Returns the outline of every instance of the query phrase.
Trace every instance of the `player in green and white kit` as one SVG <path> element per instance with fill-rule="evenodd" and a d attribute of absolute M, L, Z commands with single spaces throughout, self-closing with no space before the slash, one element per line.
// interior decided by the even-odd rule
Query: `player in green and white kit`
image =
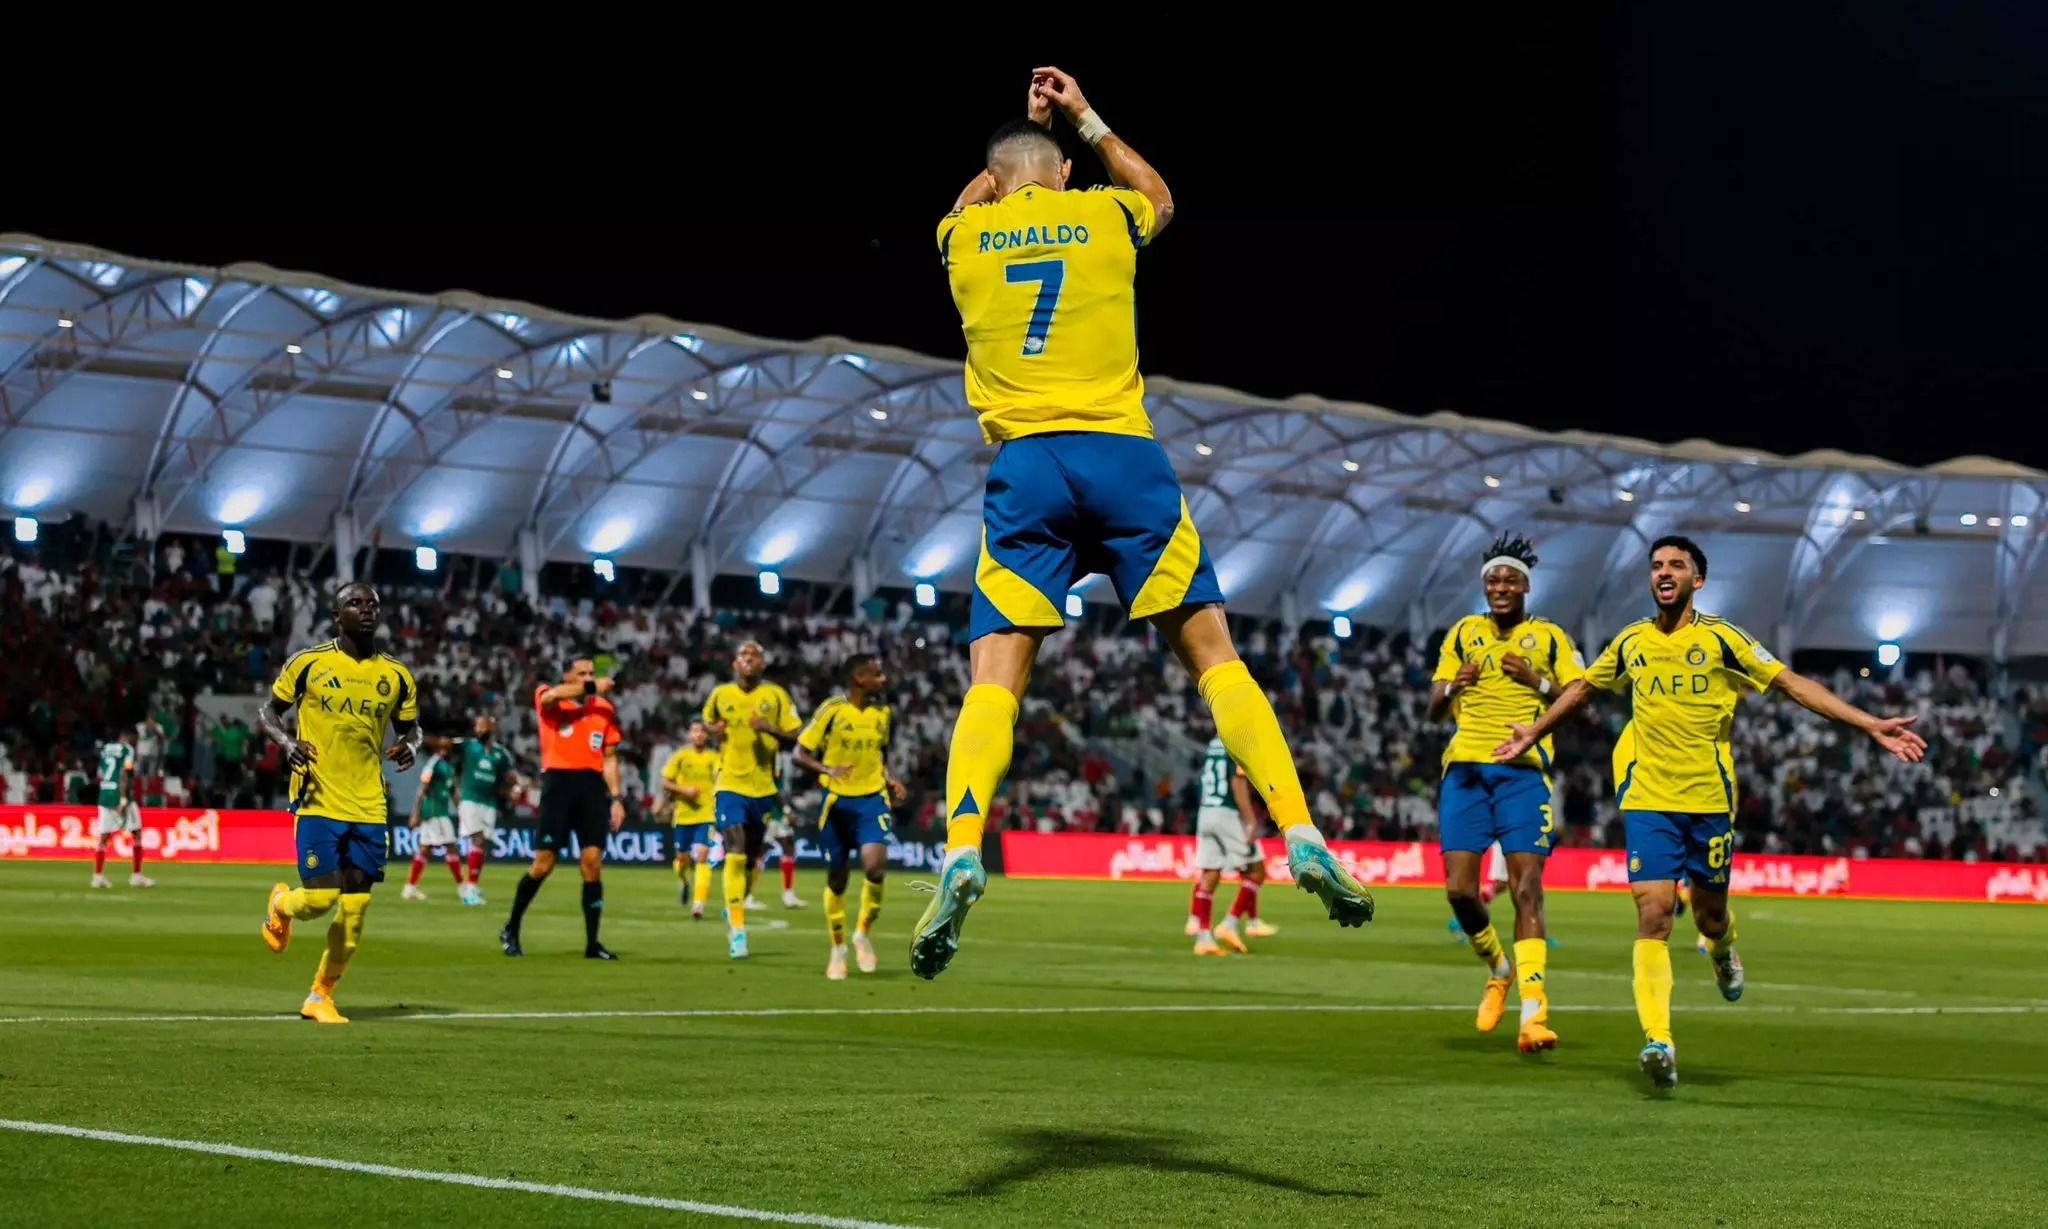
<path fill-rule="evenodd" d="M 1196 939 L 1194 951 L 1196 955 L 1222 955 L 1226 949 L 1249 955 L 1249 949 L 1238 929 L 1238 918 L 1245 918 L 1245 935 L 1259 936 L 1276 932 L 1257 916 L 1258 891 L 1265 878 L 1265 865 L 1255 843 L 1259 822 L 1244 771 L 1232 761 L 1221 738 L 1211 738 L 1200 775 L 1197 820 L 1197 875 L 1186 932 Z M 1240 891 L 1223 923 L 1211 930 L 1214 893 L 1226 868 L 1240 871 Z"/>
<path fill-rule="evenodd" d="M 463 904 L 478 907 L 486 903 L 480 891 L 480 874 L 494 838 L 500 812 L 505 809 L 520 780 L 512 754 L 495 741 L 496 721 L 490 714 L 478 714 L 473 724 L 474 737 L 463 744 L 462 763 L 457 810 L 460 837 L 467 846 L 467 882 L 461 889 Z"/>
<path fill-rule="evenodd" d="M 418 832 L 419 842 L 401 898 L 408 900 L 426 900 L 426 894 L 417 886 L 424 869 L 429 848 L 444 859 L 467 903 L 462 861 L 459 856 L 454 816 L 456 807 L 456 766 L 448 756 L 450 741 L 446 739 L 429 740 L 434 752 L 423 763 L 410 826 Z"/>
<path fill-rule="evenodd" d="M 129 882 L 132 888 L 154 887 L 154 880 L 142 875 L 143 851 L 140 814 L 135 795 L 135 731 L 130 727 L 123 730 L 116 741 L 102 745 L 99 756 L 98 791 L 98 813 L 95 825 L 95 870 L 91 883 L 92 888 L 111 888 L 103 870 L 115 834 L 128 833 L 132 843 L 132 871 Z"/>

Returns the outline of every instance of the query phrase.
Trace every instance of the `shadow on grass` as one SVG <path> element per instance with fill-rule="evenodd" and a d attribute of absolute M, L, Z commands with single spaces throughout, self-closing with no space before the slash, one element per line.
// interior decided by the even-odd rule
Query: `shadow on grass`
<path fill-rule="evenodd" d="M 1189 1137 L 1154 1134 L 1118 1134 L 1049 1128 L 1001 1131 L 990 1138 L 1018 1153 L 997 1168 L 945 1194 L 950 1198 L 978 1198 L 1001 1194 L 1014 1185 L 1071 1172 L 1126 1167 L 1162 1172 L 1215 1176 L 1302 1195 L 1362 1200 L 1376 1198 L 1374 1192 L 1323 1187 L 1283 1174 L 1269 1173 L 1199 1155 L 1186 1149 Z"/>

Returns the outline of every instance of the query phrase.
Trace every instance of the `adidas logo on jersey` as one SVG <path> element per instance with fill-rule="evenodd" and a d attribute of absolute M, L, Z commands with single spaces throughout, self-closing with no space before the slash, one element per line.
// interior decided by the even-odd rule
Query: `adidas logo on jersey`
<path fill-rule="evenodd" d="M 343 685 L 338 676 L 330 675 L 322 686 L 332 689 L 343 689 Z"/>

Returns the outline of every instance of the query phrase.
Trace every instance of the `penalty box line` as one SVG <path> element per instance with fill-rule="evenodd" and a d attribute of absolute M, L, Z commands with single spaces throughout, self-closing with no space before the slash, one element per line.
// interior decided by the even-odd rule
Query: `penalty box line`
<path fill-rule="evenodd" d="M 0 1119 L 0 1130 L 134 1146 L 141 1146 L 407 1180 L 690 1213 L 733 1219 L 841 1229 L 913 1229 L 890 1223 L 814 1214 L 777 1212 L 761 1209 L 452 1172 L 423 1170 L 200 1141 L 148 1136 L 40 1122 Z"/>
<path fill-rule="evenodd" d="M 1472 1011 L 1471 1003 L 1378 1004 L 1117 1004 L 1038 1006 L 928 1006 L 893 1008 L 632 1009 L 420 1012 L 380 1017 L 376 1022 L 540 1021 L 624 1019 L 727 1019 L 912 1017 L 921 1016 L 1009 1016 L 1171 1014 L 1411 1014 Z M 1700 1005 L 1713 1012 L 1727 1014 L 1901 1016 L 2048 1014 L 2048 1004 L 2014 1003 L 1976 1005 L 1814 1006 L 1783 1004 L 1726 1005 L 1711 1003 Z M 190 1023 L 304 1023 L 296 1014 L 163 1014 L 0 1017 L 0 1025 Z M 1566 1009 L 1570 1014 L 1635 1012 L 1631 1004 L 1572 1004 Z"/>

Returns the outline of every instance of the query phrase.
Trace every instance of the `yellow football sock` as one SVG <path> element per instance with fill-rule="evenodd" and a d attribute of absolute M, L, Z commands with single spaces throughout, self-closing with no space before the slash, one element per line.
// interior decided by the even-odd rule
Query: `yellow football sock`
<path fill-rule="evenodd" d="M 824 912 L 832 947 L 837 948 L 845 945 L 846 929 L 846 911 L 844 894 L 833 890 L 828 886 L 824 893 Z"/>
<path fill-rule="evenodd" d="M 335 906 L 341 895 L 339 889 L 326 888 L 316 889 L 302 888 L 288 890 L 278 901 L 279 911 L 287 916 L 299 921 L 311 920 L 323 915 Z"/>
<path fill-rule="evenodd" d="M 700 903 L 708 901 L 711 892 L 712 878 L 712 868 L 708 860 L 697 860 L 694 865 L 693 900 Z"/>
<path fill-rule="evenodd" d="M 1268 698 L 1242 661 L 1234 660 L 1211 667 L 1201 675 L 1197 688 L 1213 714 L 1217 732 L 1233 760 L 1241 766 L 1282 832 L 1311 822 L 1305 795 L 1299 781 L 1294 760 Z"/>
<path fill-rule="evenodd" d="M 1715 959 L 1721 959 L 1734 947 L 1736 940 L 1736 929 L 1734 915 L 1731 910 L 1727 915 L 1727 925 L 1724 933 L 1719 939 L 1703 935 L 1707 942 L 1709 955 Z"/>
<path fill-rule="evenodd" d="M 884 883 L 872 880 L 864 880 L 862 890 L 857 926 L 859 931 L 864 934 L 869 931 L 881 908 L 883 896 Z"/>
<path fill-rule="evenodd" d="M 745 904 L 748 888 L 748 875 L 743 855 L 730 854 L 724 859 L 723 882 L 728 926 L 736 930 L 745 930 Z"/>
<path fill-rule="evenodd" d="M 947 853 L 962 849 L 980 851 L 987 812 L 994 794 L 1010 766 L 1019 707 L 1016 697 L 1004 686 L 977 683 L 968 690 L 956 721 L 949 750 L 946 787 Z"/>
<path fill-rule="evenodd" d="M 672 862 L 674 873 L 679 881 L 683 881 L 688 878 L 690 871 L 686 858 L 677 857 Z"/>
<path fill-rule="evenodd" d="M 1667 940 L 1638 938 L 1634 946 L 1634 971 L 1633 990 L 1639 1019 L 1648 1042 L 1672 1043 L 1671 1020 L 1671 1000 L 1673 976 Z"/>
<path fill-rule="evenodd" d="M 1517 975 L 1522 1025 L 1547 1021 L 1548 1009 L 1546 970 L 1548 943 L 1543 937 L 1516 940 L 1514 944 L 1514 962 Z"/>
<path fill-rule="evenodd" d="M 1467 936 L 1468 943 L 1475 954 L 1495 977 L 1506 977 L 1509 972 L 1507 957 L 1493 925 L 1489 924 L 1479 932 Z"/>
<path fill-rule="evenodd" d="M 346 971 L 359 945 L 364 932 L 371 895 L 366 893 L 340 893 L 340 913 L 329 927 L 326 945 L 313 984 L 314 992 L 331 996 L 335 986 Z"/>

